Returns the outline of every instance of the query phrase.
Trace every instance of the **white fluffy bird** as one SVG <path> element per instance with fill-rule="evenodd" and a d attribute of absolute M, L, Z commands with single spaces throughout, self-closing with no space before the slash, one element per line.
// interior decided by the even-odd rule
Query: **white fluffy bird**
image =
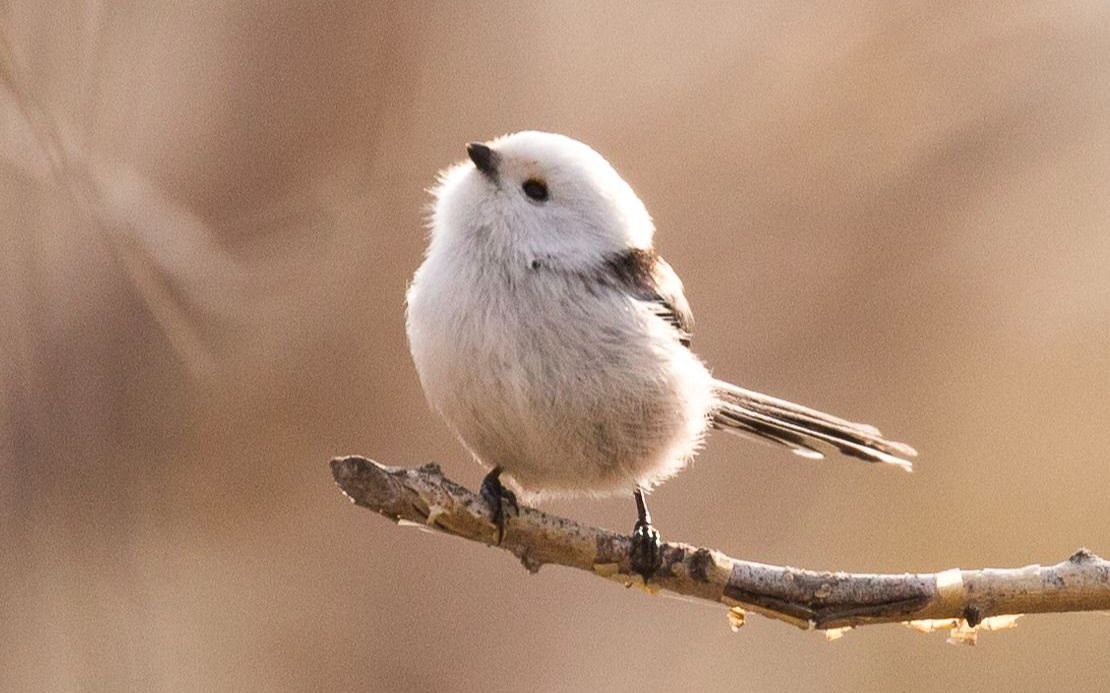
<path fill-rule="evenodd" d="M 639 514 L 633 536 L 634 568 L 648 578 L 658 564 L 660 537 L 651 525 L 643 494 L 681 469 L 693 457 L 711 426 L 782 445 L 805 457 L 819 457 L 829 447 L 851 456 L 911 468 L 912 447 L 883 439 L 878 430 L 716 380 L 689 347 L 693 319 L 678 276 L 652 248 L 653 222 L 638 196 L 603 157 L 583 143 L 562 135 L 528 131 L 466 146 L 470 160 L 443 171 L 436 189 L 430 245 L 408 291 L 407 328 L 412 354 L 426 397 L 477 460 L 490 470 L 482 486 L 501 533 L 505 529 L 503 498 L 515 504 L 515 496 L 501 485 L 500 474 L 527 497 L 634 493 Z"/>

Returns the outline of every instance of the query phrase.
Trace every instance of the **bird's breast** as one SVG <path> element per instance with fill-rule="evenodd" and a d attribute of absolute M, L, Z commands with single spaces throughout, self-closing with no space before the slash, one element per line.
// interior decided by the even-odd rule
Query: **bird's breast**
<path fill-rule="evenodd" d="M 428 400 L 441 412 L 470 450 L 488 465 L 501 465 L 525 485 L 544 487 L 572 482 L 575 474 L 608 479 L 629 489 L 639 459 L 657 465 L 687 456 L 700 434 L 707 405 L 708 377 L 699 361 L 679 344 L 673 330 L 636 299 L 603 287 L 591 287 L 578 277 L 559 275 L 541 268 L 534 273 L 472 272 L 434 273 L 432 282 L 420 271 L 409 294 L 409 331 L 413 354 Z"/>

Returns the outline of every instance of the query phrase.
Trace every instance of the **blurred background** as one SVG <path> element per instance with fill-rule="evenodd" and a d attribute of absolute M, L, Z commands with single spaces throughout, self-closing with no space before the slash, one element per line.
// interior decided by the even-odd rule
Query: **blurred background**
<path fill-rule="evenodd" d="M 525 128 L 561 131 L 594 145 L 629 180 L 657 219 L 657 245 L 684 278 L 699 324 L 694 346 L 721 377 L 878 426 L 922 452 L 913 475 L 834 458 L 818 463 L 717 435 L 692 468 L 654 494 L 652 509 L 665 538 L 713 546 L 739 557 L 821 569 L 913 571 L 1058 562 L 1080 546 L 1110 553 L 1110 8 L 1104 2 L 568 3 L 331 2 L 175 3 L 5 0 L 0 9 L 0 691 L 514 691 L 695 689 L 1024 690 L 1107 685 L 1110 619 L 1102 614 L 1026 617 L 1015 631 L 984 634 L 973 651 L 895 625 L 854 631 L 835 642 L 753 616 L 739 634 L 730 632 L 723 609 L 628 590 L 551 566 L 531 576 L 507 553 L 397 527 L 349 504 L 334 487 L 326 461 L 353 452 L 399 466 L 435 461 L 472 489 L 482 474 L 425 404 L 403 337 L 403 292 L 424 248 L 427 193 L 438 169 L 464 157 L 463 143 Z M 554 503 L 548 509 L 612 528 L 631 528 L 633 503 L 620 500 Z"/>

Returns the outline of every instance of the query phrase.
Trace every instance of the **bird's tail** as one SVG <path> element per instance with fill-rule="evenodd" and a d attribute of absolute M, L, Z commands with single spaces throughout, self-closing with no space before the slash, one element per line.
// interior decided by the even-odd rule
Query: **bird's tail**
<path fill-rule="evenodd" d="M 763 440 L 787 447 L 800 456 L 817 459 L 823 458 L 822 448 L 834 448 L 844 454 L 874 463 L 879 462 L 900 466 L 907 471 L 912 471 L 911 458 L 917 455 L 916 450 L 905 444 L 884 439 L 878 429 L 872 426 L 852 422 L 783 400 L 740 388 L 719 380 L 714 382 L 719 402 L 712 418 L 714 426 L 736 434 Z"/>

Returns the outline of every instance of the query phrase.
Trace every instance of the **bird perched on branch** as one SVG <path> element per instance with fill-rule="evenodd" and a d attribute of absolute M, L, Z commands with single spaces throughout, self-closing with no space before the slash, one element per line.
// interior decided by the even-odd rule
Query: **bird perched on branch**
<path fill-rule="evenodd" d="M 681 469 L 694 455 L 711 427 L 782 445 L 805 457 L 818 458 L 829 448 L 864 460 L 911 468 L 912 447 L 883 439 L 879 430 L 716 380 L 689 347 L 693 321 L 678 275 L 652 248 L 654 226 L 641 200 L 605 159 L 588 146 L 564 135 L 527 131 L 467 146 L 469 159 L 442 172 L 436 189 L 429 248 L 407 294 L 407 330 L 413 357 L 426 397 L 488 473 L 481 486 L 502 536 L 507 508 L 517 499 L 501 482 L 502 474 L 527 498 L 633 493 L 639 514 L 633 533 L 634 569 L 648 579 L 659 564 L 660 537 L 651 522 L 643 494 Z"/>

